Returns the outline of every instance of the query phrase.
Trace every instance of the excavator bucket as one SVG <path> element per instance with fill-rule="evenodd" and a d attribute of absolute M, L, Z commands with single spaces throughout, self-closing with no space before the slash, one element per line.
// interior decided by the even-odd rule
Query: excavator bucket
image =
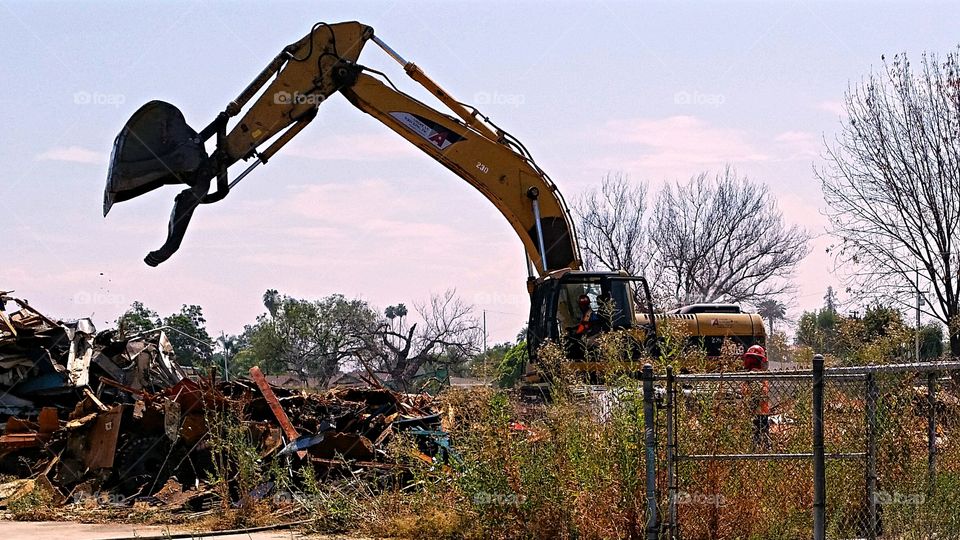
<path fill-rule="evenodd" d="M 131 199 L 164 185 L 182 183 L 192 185 L 195 172 L 208 157 L 196 131 L 187 124 L 181 111 L 173 105 L 162 101 L 150 101 L 135 112 L 116 138 L 113 147 L 104 196 L 103 215 L 107 214 L 114 203 Z"/>

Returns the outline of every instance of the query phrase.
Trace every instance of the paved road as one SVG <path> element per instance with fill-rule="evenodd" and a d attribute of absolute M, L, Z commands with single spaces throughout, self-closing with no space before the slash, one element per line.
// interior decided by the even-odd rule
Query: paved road
<path fill-rule="evenodd" d="M 140 538 L 156 536 L 162 537 L 171 533 L 193 532 L 188 529 L 173 528 L 161 526 L 126 525 L 120 524 L 84 524 L 69 522 L 26 522 L 0 521 L 0 537 L 14 539 L 45 540 L 101 540 L 123 538 Z M 199 540 L 300 540 L 306 538 L 290 530 L 282 530 L 224 536 L 214 536 L 195 534 L 193 538 Z"/>

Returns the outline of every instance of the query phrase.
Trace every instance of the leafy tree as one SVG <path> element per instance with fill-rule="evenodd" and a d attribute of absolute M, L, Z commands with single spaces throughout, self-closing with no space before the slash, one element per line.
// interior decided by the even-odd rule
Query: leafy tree
<path fill-rule="evenodd" d="M 902 313 L 898 310 L 892 307 L 875 304 L 867 308 L 862 319 L 864 332 L 863 338 L 865 342 L 871 342 L 901 330 L 905 329 Z"/>
<path fill-rule="evenodd" d="M 838 301 L 836 293 L 832 286 L 828 286 L 827 291 L 824 297 L 824 309 L 833 313 L 837 313 L 838 309 Z"/>
<path fill-rule="evenodd" d="M 920 352 L 921 360 L 935 360 L 941 357 L 944 351 L 944 334 L 942 326 L 934 323 L 921 326 L 920 335 L 921 348 Z"/>
<path fill-rule="evenodd" d="M 134 301 L 128 310 L 117 319 L 116 323 L 121 335 L 129 336 L 141 333 L 158 327 L 163 325 L 158 313 L 148 308 L 140 301 Z"/>
<path fill-rule="evenodd" d="M 243 332 L 238 335 L 222 335 L 215 340 L 219 348 L 211 358 L 211 363 L 219 369 L 226 367 L 231 378 L 248 375 L 249 368 L 256 364 L 249 350 L 250 325 L 246 325 Z"/>
<path fill-rule="evenodd" d="M 282 297 L 276 289 L 268 289 L 263 296 L 263 303 L 271 317 L 277 317 L 277 311 L 282 301 Z"/>
<path fill-rule="evenodd" d="M 895 307 L 874 303 L 867 307 L 862 317 L 856 315 L 844 316 L 829 308 L 835 304 L 835 298 L 828 294 L 825 298 L 826 305 L 818 311 L 804 312 L 799 321 L 795 341 L 798 346 L 811 348 L 815 352 L 837 356 L 846 363 L 858 364 L 882 362 L 892 360 L 902 360 L 913 357 L 914 343 L 917 329 L 905 323 L 903 313 Z M 920 327 L 921 359 L 935 359 L 943 353 L 943 330 L 941 325 L 934 323 Z"/>
<path fill-rule="evenodd" d="M 161 319 L 155 310 L 147 308 L 141 301 L 135 301 L 127 311 L 117 319 L 117 326 L 122 336 L 131 336 L 163 327 L 169 327 L 165 331 L 174 349 L 177 362 L 182 365 L 204 367 L 209 366 L 213 355 L 213 346 L 212 341 L 205 328 L 205 320 L 202 314 L 202 307 L 195 305 L 183 305 L 180 312 Z"/>
<path fill-rule="evenodd" d="M 515 386 L 520 380 L 523 375 L 526 365 L 529 359 L 526 341 L 520 341 L 509 349 L 504 356 L 498 367 L 497 374 L 497 381 L 499 386 L 503 388 L 509 388 Z"/>
<path fill-rule="evenodd" d="M 201 307 L 197 305 L 183 305 L 180 311 L 163 319 L 163 325 L 172 328 L 166 333 L 174 349 L 178 363 L 189 366 L 204 367 L 210 367 L 213 354 L 214 345 L 205 327 L 206 320 L 203 316 Z"/>
<path fill-rule="evenodd" d="M 828 353 L 833 351 L 829 345 L 836 331 L 836 314 L 822 308 L 821 310 L 804 312 L 801 316 L 799 321 L 796 339 L 797 344 L 810 347 L 819 352 L 823 352 Z"/>
<path fill-rule="evenodd" d="M 274 373 L 292 371 L 305 381 L 312 377 L 319 379 L 319 384 L 326 384 L 344 363 L 358 360 L 367 345 L 367 337 L 376 325 L 376 314 L 365 301 L 357 299 L 351 300 L 337 293 L 317 301 L 303 300 L 277 294 L 266 294 L 265 305 L 270 313 L 261 315 L 249 333 L 249 347 L 245 353 L 240 355 L 240 361 L 247 363 L 254 357 L 262 369 Z"/>
<path fill-rule="evenodd" d="M 837 310 L 837 299 L 832 287 L 828 287 L 824 300 L 825 305 L 820 310 L 803 312 L 799 320 L 795 340 L 797 345 L 811 348 L 816 353 L 837 355 L 843 353 L 848 345 L 846 337 L 857 333 L 851 328 L 862 324 L 854 318 L 842 316 Z"/>
<path fill-rule="evenodd" d="M 486 379 L 489 378 L 496 378 L 499 366 L 507 352 L 514 346 L 514 342 L 505 342 L 492 345 L 485 350 L 475 355 L 459 370 L 466 374 L 473 375 Z"/>

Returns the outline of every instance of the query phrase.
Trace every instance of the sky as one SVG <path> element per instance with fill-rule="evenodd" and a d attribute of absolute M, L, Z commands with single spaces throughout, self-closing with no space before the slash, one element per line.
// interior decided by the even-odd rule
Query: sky
<path fill-rule="evenodd" d="M 3 127 L 0 148 L 1 290 L 13 290 L 43 312 L 63 318 L 91 317 L 104 329 L 136 299 L 164 315 L 187 303 L 202 305 L 210 334 L 235 333 L 264 311 L 261 296 L 269 288 L 304 299 L 338 293 L 361 298 L 380 308 L 399 302 L 412 306 L 450 288 L 486 315 L 490 343 L 512 339 L 527 320 L 524 250 L 505 219 L 473 188 L 338 96 L 323 104 L 318 118 L 279 154 L 240 183 L 223 202 L 198 208 L 181 250 L 159 268 L 146 267 L 141 258 L 162 243 L 176 187 L 167 187 L 114 207 L 107 219 L 102 216 L 103 188 L 113 139 L 133 112 L 146 101 L 160 99 L 176 104 L 196 130 L 208 124 L 285 45 L 303 37 L 315 22 L 361 21 L 460 100 L 472 103 L 521 140 L 570 201 L 613 171 L 656 186 L 731 165 L 752 179 L 768 185 L 788 223 L 801 224 L 814 236 L 810 254 L 799 267 L 788 316 L 821 306 L 827 286 L 841 283 L 831 259 L 819 183 L 814 174 L 826 141 L 834 139 L 841 125 L 843 93 L 895 53 L 947 52 L 957 47 L 960 4 L 908 2 L 228 2 L 24 2 L 0 0 L 0 123 Z M 360 63 L 384 71 L 404 90 L 440 108 L 372 42 L 361 54 Z"/>

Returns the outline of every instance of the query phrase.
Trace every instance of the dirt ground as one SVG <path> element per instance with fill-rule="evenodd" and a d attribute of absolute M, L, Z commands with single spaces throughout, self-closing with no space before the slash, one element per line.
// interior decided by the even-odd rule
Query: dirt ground
<path fill-rule="evenodd" d="M 185 533 L 193 533 L 192 539 L 201 540 L 361 540 L 346 537 L 320 536 L 305 536 L 290 530 L 266 531 L 225 536 L 219 535 L 209 535 L 177 527 L 113 524 L 83 524 L 72 522 L 31 522 L 1 521 L 0 526 L 0 537 L 15 539 L 44 540 L 90 540 L 141 539 L 153 537 L 163 538 L 170 534 Z"/>

